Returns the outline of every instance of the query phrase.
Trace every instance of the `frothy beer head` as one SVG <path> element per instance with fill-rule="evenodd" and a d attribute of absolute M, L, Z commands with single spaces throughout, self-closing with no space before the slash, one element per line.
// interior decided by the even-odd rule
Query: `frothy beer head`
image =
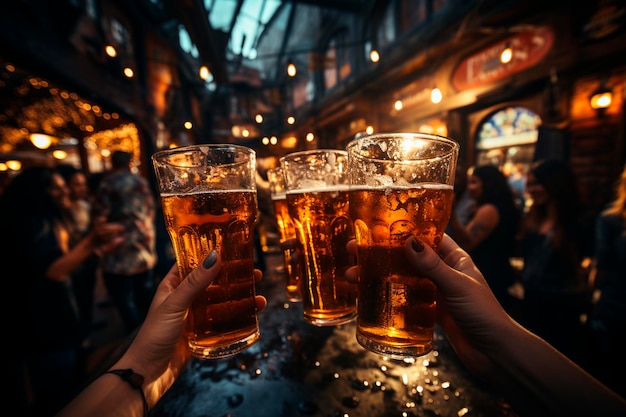
<path fill-rule="evenodd" d="M 348 174 L 350 185 L 366 185 L 372 187 L 408 186 L 413 184 L 428 183 L 453 185 L 459 146 L 457 142 L 450 139 L 434 135 L 399 133 L 397 134 L 385 134 L 363 137 L 351 141 L 347 146 L 350 162 L 350 168 Z"/>

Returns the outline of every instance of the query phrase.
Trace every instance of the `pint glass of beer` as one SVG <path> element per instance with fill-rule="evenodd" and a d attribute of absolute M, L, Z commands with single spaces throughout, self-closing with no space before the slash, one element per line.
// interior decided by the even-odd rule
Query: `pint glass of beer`
<path fill-rule="evenodd" d="M 295 253 L 295 247 L 284 246 L 288 243 L 296 241 L 296 233 L 293 221 L 289 214 L 285 189 L 285 183 L 282 167 L 278 166 L 274 168 L 268 169 L 267 174 L 270 187 L 270 192 L 274 207 L 275 215 L 280 237 L 280 242 L 282 247 L 284 258 L 284 265 L 286 273 L 286 294 L 289 301 L 296 302 L 302 301 L 300 290 L 300 282 L 302 271 L 301 263 L 299 258 Z"/>
<path fill-rule="evenodd" d="M 396 359 L 423 355 L 432 350 L 435 315 L 435 300 L 436 288 L 432 281 L 414 274 L 405 255 L 405 243 L 410 236 L 417 236 L 436 250 L 452 213 L 453 185 L 459 147 L 458 143 L 447 138 L 425 134 L 391 133 L 361 137 L 350 142 L 347 147 L 349 157 L 348 166 L 350 187 L 349 198 L 350 216 L 354 221 L 358 264 L 360 268 L 358 296 L 357 342 L 370 351 Z"/>
<path fill-rule="evenodd" d="M 222 266 L 219 276 L 193 302 L 188 312 L 185 330 L 189 348 L 194 357 L 212 359 L 233 355 L 247 348 L 258 340 L 260 334 L 255 299 L 256 293 L 254 275 L 254 249 L 253 236 L 258 212 L 255 171 L 256 167 L 256 153 L 249 148 L 228 144 L 204 144 L 159 151 L 151 157 L 156 173 L 167 231 L 172 241 L 181 281 L 213 250 L 217 250 L 222 260 Z"/>
<path fill-rule="evenodd" d="M 303 258 L 304 271 L 301 281 L 301 289 L 304 317 L 305 321 L 317 326 L 332 326 L 348 322 L 356 316 L 356 285 L 347 281 L 345 277 L 345 271 L 356 263 L 345 247 L 347 242 L 354 238 L 353 226 L 349 216 L 348 198 L 347 153 L 343 150 L 315 150 L 291 153 L 280 158 L 280 163 L 283 170 L 286 184 L 286 194 L 289 213 L 294 222 L 298 244 L 297 254 Z"/>

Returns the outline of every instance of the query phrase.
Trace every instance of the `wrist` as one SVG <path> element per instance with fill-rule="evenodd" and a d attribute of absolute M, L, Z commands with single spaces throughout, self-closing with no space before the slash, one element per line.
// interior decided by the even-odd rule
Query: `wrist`
<path fill-rule="evenodd" d="M 144 383 L 144 378 L 142 375 L 135 372 L 130 368 L 120 369 L 116 368 L 105 372 L 105 374 L 113 374 L 119 377 L 126 383 L 135 391 L 138 393 L 138 397 L 141 399 L 143 410 L 141 415 L 146 416 L 148 415 L 149 408 L 144 391 L 143 385 Z"/>

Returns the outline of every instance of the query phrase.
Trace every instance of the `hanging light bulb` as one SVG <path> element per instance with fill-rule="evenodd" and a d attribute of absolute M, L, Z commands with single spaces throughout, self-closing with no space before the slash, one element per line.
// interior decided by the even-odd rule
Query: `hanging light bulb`
<path fill-rule="evenodd" d="M 295 64 L 290 60 L 289 59 L 287 66 L 287 73 L 290 77 L 294 77 L 296 75 L 297 71 Z"/>
<path fill-rule="evenodd" d="M 210 70 L 209 69 L 206 65 L 202 65 L 199 70 L 199 75 L 202 80 L 206 80 L 208 78 L 210 74 Z"/>
<path fill-rule="evenodd" d="M 510 62 L 512 59 L 513 53 L 512 49 L 509 44 L 507 44 L 500 54 L 500 61 L 502 64 L 506 64 Z"/>

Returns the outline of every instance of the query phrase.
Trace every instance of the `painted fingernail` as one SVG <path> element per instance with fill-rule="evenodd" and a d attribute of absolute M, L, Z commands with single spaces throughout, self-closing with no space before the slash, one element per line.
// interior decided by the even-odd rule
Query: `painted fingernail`
<path fill-rule="evenodd" d="M 209 253 L 205 259 L 202 264 L 205 269 L 209 269 L 210 268 L 216 263 L 217 259 L 217 254 L 216 250 L 214 250 Z"/>
<path fill-rule="evenodd" d="M 421 241 L 415 237 L 414 236 L 411 242 L 411 245 L 414 251 L 418 253 L 422 252 L 424 249 L 424 247 Z"/>

